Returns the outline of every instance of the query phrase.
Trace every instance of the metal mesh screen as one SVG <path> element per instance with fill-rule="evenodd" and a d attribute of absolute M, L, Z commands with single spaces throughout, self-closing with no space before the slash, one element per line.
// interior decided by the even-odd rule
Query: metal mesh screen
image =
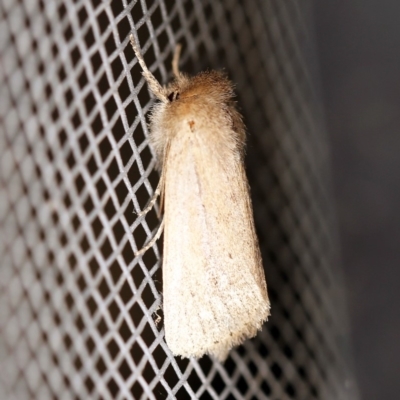
<path fill-rule="evenodd" d="M 143 398 L 258 399 L 353 399 L 357 397 L 348 362 L 348 339 L 330 193 L 326 141 L 313 88 L 312 42 L 308 2 L 272 0 L 85 1 L 3 0 L 0 4 L 0 180 L 0 281 L 0 398 L 5 399 L 139 399 Z M 161 246 L 150 250 L 139 260 L 132 253 L 148 239 L 159 221 L 154 210 L 141 222 L 133 212 L 143 209 L 158 181 L 154 157 L 147 138 L 146 115 L 152 102 L 127 37 L 131 31 L 137 36 L 147 64 L 162 83 L 170 79 L 170 64 L 175 43 L 183 43 L 181 70 L 194 73 L 206 68 L 225 68 L 237 87 L 238 98 L 248 128 L 247 169 L 252 191 L 256 224 L 262 250 L 273 315 L 256 338 L 233 350 L 223 365 L 206 356 L 198 361 L 173 358 L 164 340 L 162 318 Z"/>

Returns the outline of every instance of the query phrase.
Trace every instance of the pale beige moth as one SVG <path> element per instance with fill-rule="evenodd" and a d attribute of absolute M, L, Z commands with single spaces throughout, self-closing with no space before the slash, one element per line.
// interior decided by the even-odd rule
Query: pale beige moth
<path fill-rule="evenodd" d="M 131 42 L 150 90 L 159 101 L 152 108 L 150 120 L 150 141 L 156 153 L 161 174 L 159 185 L 152 200 L 142 214 L 147 212 L 153 205 L 157 196 L 161 194 L 163 213 L 163 220 L 159 231 L 150 243 L 136 254 L 140 254 L 152 246 L 164 227 L 163 259 L 162 264 L 164 325 L 166 342 L 173 354 L 185 357 L 200 357 L 207 353 L 221 360 L 225 359 L 231 348 L 256 335 L 269 315 L 270 306 L 258 240 L 255 231 L 252 207 L 244 165 L 245 127 L 235 104 L 233 85 L 222 71 L 207 71 L 190 78 L 178 70 L 179 46 L 173 60 L 174 81 L 162 87 L 146 66 L 132 34 Z"/>

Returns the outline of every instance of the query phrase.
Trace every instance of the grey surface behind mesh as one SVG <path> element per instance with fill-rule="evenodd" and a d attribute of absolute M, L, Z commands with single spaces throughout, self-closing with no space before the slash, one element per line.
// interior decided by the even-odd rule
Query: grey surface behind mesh
<path fill-rule="evenodd" d="M 2 0 L 0 7 L 0 164 L 0 265 L 0 358 L 0 394 L 2 399 L 87 399 L 191 398 L 356 399 L 357 395 L 348 360 L 348 337 L 330 194 L 326 140 L 313 88 L 312 41 L 309 30 L 309 4 L 292 1 L 210 1 L 102 2 L 98 1 L 52 2 Z M 147 139 L 146 115 L 153 104 L 128 41 L 130 31 L 137 36 L 148 66 L 163 83 L 170 78 L 170 63 L 175 43 L 183 43 L 181 69 L 193 73 L 206 68 L 224 68 L 237 86 L 238 100 L 248 128 L 247 170 L 252 191 L 256 224 L 262 250 L 273 315 L 256 338 L 233 350 L 224 365 L 205 357 L 199 361 L 174 358 L 165 343 L 162 324 L 154 322 L 162 312 L 160 249 L 150 250 L 139 260 L 132 253 L 150 238 L 158 223 L 157 208 L 142 222 L 132 211 L 140 211 L 151 196 L 158 179 L 153 154 Z"/>

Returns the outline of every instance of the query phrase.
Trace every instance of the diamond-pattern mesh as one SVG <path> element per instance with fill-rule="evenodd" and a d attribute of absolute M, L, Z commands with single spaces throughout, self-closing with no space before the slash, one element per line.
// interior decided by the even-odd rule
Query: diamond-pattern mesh
<path fill-rule="evenodd" d="M 0 284 L 0 399 L 136 399 L 191 398 L 210 399 L 357 399 L 357 395 L 348 362 L 346 318 L 329 188 L 329 166 L 326 140 L 314 88 L 310 7 L 308 2 L 269 0 L 88 1 L 1 0 L 0 7 L 0 182 Z M 205 356 L 200 361 L 174 358 L 165 344 L 162 325 L 161 242 L 139 259 L 134 259 L 134 250 L 141 248 L 158 224 L 157 206 L 143 222 L 136 215 L 150 198 L 158 180 L 153 153 L 148 143 L 146 116 L 153 103 L 128 40 L 131 31 L 137 37 L 148 65 L 162 83 L 171 78 L 170 63 L 176 42 L 183 43 L 181 70 L 194 73 L 206 68 L 225 68 L 237 87 L 238 98 L 248 129 L 247 169 L 252 191 L 256 223 L 262 249 L 273 315 L 256 338 L 233 350 L 223 365 Z"/>

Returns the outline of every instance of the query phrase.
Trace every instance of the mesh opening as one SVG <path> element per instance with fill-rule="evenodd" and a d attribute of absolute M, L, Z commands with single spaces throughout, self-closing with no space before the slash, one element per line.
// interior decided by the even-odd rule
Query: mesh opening
<path fill-rule="evenodd" d="M 0 163 L 0 263 L 0 331 L 0 392 L 3 399 L 47 399 L 70 398 L 133 399 L 148 398 L 253 399 L 356 399 L 357 394 L 348 362 L 347 328 L 329 185 L 329 168 L 327 144 L 313 82 L 310 4 L 275 0 L 173 1 L 25 1 L 3 0 L 0 6 Z M 262 250 L 273 315 L 258 336 L 232 351 L 224 365 L 205 357 L 198 361 L 174 358 L 165 343 L 162 326 L 160 248 L 156 246 L 139 259 L 134 259 L 134 250 L 141 248 L 158 224 L 157 207 L 140 223 L 134 212 L 143 209 L 158 182 L 154 155 L 148 143 L 146 116 L 153 102 L 129 43 L 129 33 L 136 34 L 147 64 L 161 83 L 170 79 L 173 48 L 179 41 L 183 46 L 181 69 L 192 74 L 206 68 L 225 68 L 237 87 L 238 100 L 248 128 L 247 171 L 252 191 L 256 226 Z"/>

